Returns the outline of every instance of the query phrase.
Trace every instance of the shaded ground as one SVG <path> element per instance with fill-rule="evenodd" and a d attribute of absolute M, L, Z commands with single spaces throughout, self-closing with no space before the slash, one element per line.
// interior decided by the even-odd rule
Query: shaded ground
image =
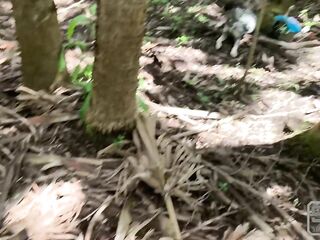
<path fill-rule="evenodd" d="M 221 51 L 215 52 L 214 43 L 219 34 L 219 24 L 223 18 L 222 10 L 210 1 L 203 1 L 197 6 L 198 1 L 175 1 L 158 4 L 154 1 L 150 8 L 143 54 L 140 60 L 139 95 L 158 119 L 157 127 L 147 121 L 136 131 L 133 135 L 101 136 L 93 138 L 86 134 L 77 114 L 80 107 L 82 92 L 78 89 L 59 89 L 53 94 L 37 93 L 20 86 L 20 61 L 14 36 L 14 22 L 10 16 L 11 7 L 9 1 L 1 1 L 0 6 L 0 63 L 1 67 L 0 84 L 0 153 L 3 195 L 0 203 L 4 204 L 7 198 L 34 181 L 41 184 L 57 180 L 81 179 L 87 199 L 82 215 L 89 217 L 81 223 L 81 232 L 89 239 L 112 239 L 120 223 L 119 214 L 128 210 L 124 204 L 128 198 L 134 205 L 128 209 L 134 221 L 128 228 L 139 226 L 138 239 L 158 239 L 162 236 L 170 236 L 172 229 L 169 224 L 165 204 L 153 179 L 154 169 L 153 156 L 146 151 L 148 144 L 142 133 L 146 131 L 154 131 L 158 141 L 150 141 L 153 148 L 166 162 L 166 184 L 173 199 L 178 221 L 185 239 L 276 239 L 314 239 L 306 233 L 306 206 L 309 201 L 319 199 L 319 161 L 302 156 L 285 154 L 281 140 L 289 134 L 304 128 L 306 124 L 318 124 L 320 117 L 319 81 L 320 77 L 320 47 L 308 48 L 287 51 L 277 46 L 261 43 L 258 47 L 255 66 L 248 76 L 247 92 L 239 96 L 238 80 L 243 76 L 248 47 L 243 45 L 239 58 L 233 60 L 228 54 L 231 43 L 226 44 Z M 93 62 L 92 52 L 93 42 L 87 27 L 77 29 L 76 37 L 87 43 L 86 50 L 70 49 L 67 53 L 68 68 L 71 72 L 79 64 L 83 67 Z M 64 32 L 68 26 L 68 21 L 88 8 L 93 1 L 62 1 L 57 2 L 60 23 Z M 316 38 L 320 32 L 316 28 L 307 38 Z M 149 229 L 155 229 L 150 238 L 147 234 Z M 149 219 L 146 227 L 140 224 Z M 314 12 L 320 6 L 312 6 Z M 89 230 L 92 223 L 95 231 Z M 229 233 L 242 236 L 237 238 Z M 250 237 L 249 230 L 254 230 Z M 241 225 L 247 222 L 251 225 Z"/>

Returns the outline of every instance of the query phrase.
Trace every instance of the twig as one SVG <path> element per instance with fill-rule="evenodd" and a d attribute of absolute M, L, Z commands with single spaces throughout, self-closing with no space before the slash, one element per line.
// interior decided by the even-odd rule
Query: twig
<path fill-rule="evenodd" d="M 21 92 L 28 94 L 28 96 L 22 96 L 18 97 L 18 100 L 44 100 L 50 102 L 48 103 L 56 104 L 61 97 L 56 96 L 52 95 L 49 94 L 44 91 L 40 90 L 41 91 L 36 91 L 30 88 L 23 86 L 19 86 L 16 91 Z"/>
<path fill-rule="evenodd" d="M 278 207 L 274 200 L 273 200 L 268 196 L 258 191 L 248 184 L 237 179 L 236 179 L 223 170 L 217 167 L 210 163 L 206 162 L 206 165 L 212 169 L 213 170 L 217 172 L 221 175 L 231 184 L 235 184 L 247 190 L 254 195 L 270 203 L 279 213 L 288 223 L 290 223 L 294 230 L 301 236 L 306 240 L 316 240 L 306 232 L 293 217 L 289 216 L 286 212 Z"/>
<path fill-rule="evenodd" d="M 320 42 L 319 40 L 315 40 L 302 42 L 287 42 L 269 38 L 265 36 L 260 36 L 259 39 L 259 41 L 276 45 L 288 50 L 296 50 L 301 48 L 310 47 L 315 47 L 320 46 Z"/>
<path fill-rule="evenodd" d="M 35 127 L 31 124 L 30 123 L 27 119 L 23 117 L 19 114 L 10 109 L 7 108 L 1 105 L 0 106 L 0 112 L 3 112 L 16 118 L 21 122 L 28 127 L 30 131 L 34 136 L 36 135 L 36 131 Z"/>
<path fill-rule="evenodd" d="M 213 165 L 213 164 L 206 162 L 205 161 L 205 165 L 206 165 L 210 168 L 215 171 L 222 176 L 231 184 L 233 184 L 233 183 L 247 190 L 252 193 L 252 194 L 268 201 L 272 200 L 266 195 L 262 193 L 261 193 L 252 187 L 248 184 L 233 177 L 229 174 L 220 168 Z"/>
<path fill-rule="evenodd" d="M 108 197 L 101 205 L 94 215 L 89 223 L 86 234 L 85 235 L 84 240 L 90 240 L 92 235 L 94 226 L 99 219 L 103 213 L 104 210 L 108 207 L 109 207 L 113 199 L 113 197 Z"/>
<path fill-rule="evenodd" d="M 245 72 L 241 80 L 241 83 L 244 83 L 245 80 L 249 70 L 252 64 L 257 44 L 260 31 L 260 30 L 264 16 L 266 9 L 266 5 L 267 7 L 268 0 L 262 0 L 261 9 L 259 17 L 255 31 L 254 36 L 253 42 L 251 46 L 247 62 Z"/>
<path fill-rule="evenodd" d="M 312 236 L 305 231 L 297 221 L 282 209 L 277 206 L 274 202 L 271 202 L 271 204 L 277 211 L 293 228 L 301 237 L 304 237 L 301 239 L 310 240 L 315 240 Z"/>
<path fill-rule="evenodd" d="M 318 163 L 318 160 L 314 160 L 308 167 L 302 178 L 302 179 L 299 183 L 294 193 L 294 195 L 297 195 L 298 191 L 303 183 L 304 183 L 307 177 L 307 176 L 312 168 Z"/>
<path fill-rule="evenodd" d="M 275 237 L 274 232 L 274 231 L 270 225 L 269 225 L 249 206 L 243 198 L 244 197 L 240 196 L 236 190 L 231 188 L 231 192 L 234 196 L 239 202 L 242 206 L 244 206 L 248 213 L 250 214 L 249 219 L 257 226 L 269 237 L 272 239 Z"/>
<path fill-rule="evenodd" d="M 183 234 L 183 238 L 187 238 L 191 236 L 191 234 L 197 233 L 199 231 L 203 230 L 203 229 L 211 224 L 218 222 L 221 222 L 222 219 L 229 216 L 237 213 L 239 211 L 235 210 L 233 210 L 224 213 L 214 218 L 207 220 L 204 222 L 199 223 L 196 227 L 190 230 L 188 230 Z"/>

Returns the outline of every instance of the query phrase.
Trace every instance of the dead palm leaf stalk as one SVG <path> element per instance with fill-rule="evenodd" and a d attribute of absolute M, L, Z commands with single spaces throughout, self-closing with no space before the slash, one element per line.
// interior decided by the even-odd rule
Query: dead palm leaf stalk
<path fill-rule="evenodd" d="M 139 135 L 148 157 L 148 163 L 149 167 L 153 168 L 153 173 L 155 185 L 158 191 L 159 189 L 163 197 L 174 232 L 174 238 L 177 240 L 181 240 L 182 236 L 175 211 L 170 192 L 165 189 L 165 160 L 158 150 L 157 145 L 155 138 L 155 121 L 144 117 L 139 117 L 137 121 L 137 128 Z M 139 143 L 136 145 L 140 145 Z"/>
<path fill-rule="evenodd" d="M 199 205 L 199 201 L 192 198 L 191 191 L 201 191 L 205 189 L 206 181 L 201 174 L 202 165 L 200 156 L 196 155 L 182 140 L 176 141 L 164 134 L 161 135 L 156 138 L 156 120 L 150 116 L 147 117 L 141 114 L 137 120 L 137 129 L 134 133 L 133 138 L 135 144 L 137 148 L 137 155 L 128 158 L 130 165 L 134 170 L 134 174 L 128 182 L 139 179 L 143 181 L 157 192 L 162 195 L 169 217 L 170 224 L 166 224 L 162 230 L 165 234 L 177 240 L 181 240 L 182 236 L 178 222 L 172 198 L 172 196 L 176 197 L 193 207 Z M 123 184 L 124 188 L 127 188 L 128 184 Z"/>

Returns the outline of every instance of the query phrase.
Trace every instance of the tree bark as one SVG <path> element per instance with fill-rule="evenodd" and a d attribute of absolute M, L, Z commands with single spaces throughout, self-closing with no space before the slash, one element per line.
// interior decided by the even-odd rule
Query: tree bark
<path fill-rule="evenodd" d="M 58 71 L 59 54 L 61 50 L 62 38 L 59 28 L 56 10 L 53 0 L 13 0 L 13 11 L 16 23 L 16 33 L 21 52 L 22 64 L 23 83 L 27 86 L 35 90 L 48 90 L 57 77 Z"/>
<path fill-rule="evenodd" d="M 94 77 L 92 98 L 90 107 L 86 119 L 90 126 L 99 130 L 104 133 L 129 128 L 133 125 L 136 115 L 136 91 L 138 83 L 137 78 L 139 67 L 139 59 L 141 46 L 144 34 L 144 27 L 147 0 L 100 0 L 98 3 L 98 18 L 95 60 L 93 76 Z"/>

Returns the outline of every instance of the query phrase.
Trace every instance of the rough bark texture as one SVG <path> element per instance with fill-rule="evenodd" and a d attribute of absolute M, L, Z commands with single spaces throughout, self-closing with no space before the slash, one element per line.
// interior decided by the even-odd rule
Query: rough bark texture
<path fill-rule="evenodd" d="M 90 109 L 87 115 L 87 121 L 89 125 L 105 133 L 122 129 L 132 126 L 135 120 L 136 112 L 136 91 L 138 83 L 137 78 L 139 63 L 140 50 L 144 34 L 144 26 L 147 0 L 100 0 L 98 3 L 98 18 L 97 31 L 96 54 L 94 70 L 94 80 L 93 91 Z"/>
<path fill-rule="evenodd" d="M 38 90 L 42 89 L 47 90 L 54 81 L 58 73 L 58 62 L 62 41 L 62 37 L 59 28 L 56 10 L 53 0 L 13 0 L 13 10 L 16 23 L 16 32 L 18 41 L 20 46 L 22 61 L 22 65 L 23 81 L 25 85 L 33 89 Z"/>

